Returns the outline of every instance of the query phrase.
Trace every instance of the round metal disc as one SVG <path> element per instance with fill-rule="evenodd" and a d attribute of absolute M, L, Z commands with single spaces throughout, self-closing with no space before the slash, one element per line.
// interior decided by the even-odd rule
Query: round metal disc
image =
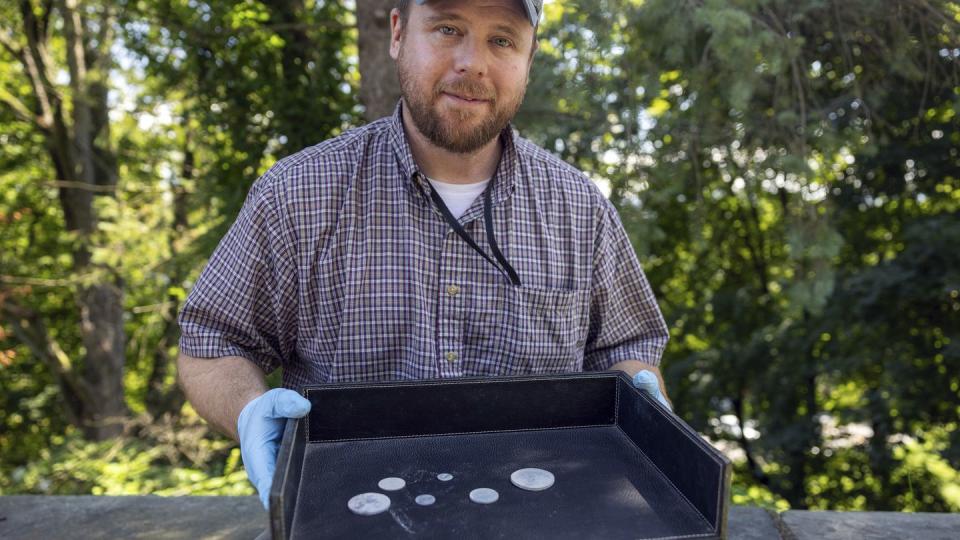
<path fill-rule="evenodd" d="M 370 516 L 382 513 L 389 509 L 391 502 L 388 496 L 378 493 L 369 492 L 357 495 L 353 497 L 349 500 L 347 505 L 351 512 L 364 516 Z"/>
<path fill-rule="evenodd" d="M 453 475 L 448 473 L 441 473 L 437 475 L 438 480 L 446 482 L 447 481 L 449 481 L 453 479 Z"/>
<path fill-rule="evenodd" d="M 529 491 L 540 491 L 545 490 L 553 486 L 555 481 L 554 475 L 548 471 L 537 468 L 524 468 L 513 472 L 510 477 L 511 482 L 517 487 Z"/>
<path fill-rule="evenodd" d="M 470 500 L 476 503 L 483 504 L 491 504 L 495 502 L 499 499 L 499 495 L 497 491 L 489 488 L 479 488 L 471 491 L 469 495 Z"/>
<path fill-rule="evenodd" d="M 385 491 L 397 491 L 403 489 L 407 483 L 401 478 L 393 477 L 389 477 L 383 479 L 379 481 L 378 486 L 381 489 Z"/>
<path fill-rule="evenodd" d="M 436 499 L 433 495 L 427 494 L 420 494 L 415 499 L 416 504 L 423 506 L 429 506 L 435 503 Z"/>

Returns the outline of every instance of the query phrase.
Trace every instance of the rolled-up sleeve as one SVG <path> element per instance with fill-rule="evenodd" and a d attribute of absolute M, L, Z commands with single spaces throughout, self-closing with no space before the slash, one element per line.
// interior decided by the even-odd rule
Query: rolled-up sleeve
<path fill-rule="evenodd" d="M 592 371 L 605 370 L 622 361 L 635 360 L 654 366 L 658 365 L 669 337 L 667 327 L 651 287 L 643 271 L 616 211 L 608 201 L 604 200 L 600 213 L 596 236 L 592 277 L 589 328 L 584 350 L 584 369 Z"/>
<path fill-rule="evenodd" d="M 178 319 L 181 331 L 180 353 L 199 358 L 218 358 L 228 356 L 239 356 L 249 359 L 267 373 L 272 372 L 294 353 L 296 345 L 297 279 L 292 227 L 286 223 L 278 201 L 276 179 L 269 172 L 253 184 L 237 218 L 212 255 L 180 311 Z"/>

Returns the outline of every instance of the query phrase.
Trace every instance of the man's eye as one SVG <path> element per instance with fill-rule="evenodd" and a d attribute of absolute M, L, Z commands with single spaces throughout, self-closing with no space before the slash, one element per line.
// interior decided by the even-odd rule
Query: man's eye
<path fill-rule="evenodd" d="M 451 27 L 447 26 L 441 26 L 440 28 L 439 26 L 439 30 L 442 34 L 449 35 L 454 35 L 456 34 L 456 30 Z"/>
<path fill-rule="evenodd" d="M 492 41 L 499 47 L 508 47 L 512 46 L 512 42 L 509 40 L 505 38 L 494 38 Z"/>

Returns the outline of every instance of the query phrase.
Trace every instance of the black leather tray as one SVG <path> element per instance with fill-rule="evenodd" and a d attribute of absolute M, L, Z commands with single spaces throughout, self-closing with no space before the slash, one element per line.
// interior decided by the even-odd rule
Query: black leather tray
<path fill-rule="evenodd" d="M 725 537 L 731 466 L 728 460 L 681 420 L 634 387 L 623 373 L 606 372 L 543 376 L 329 385 L 304 388 L 305 395 L 312 403 L 312 412 L 304 419 L 287 421 L 270 497 L 271 530 L 274 538 L 552 538 L 652 539 Z M 545 468 L 556 476 L 554 487 L 533 493 L 513 486 L 508 478 L 514 470 L 527 467 Z M 351 496 L 367 492 L 381 492 L 391 497 L 390 511 L 374 516 L 355 516 L 346 505 Z M 485 506 L 469 501 L 468 492 L 477 487 L 493 488 L 501 494 L 498 502 Z M 376 485 L 384 477 L 401 477 L 408 483 L 402 491 L 384 492 Z M 415 505 L 414 498 L 423 492 L 436 496 L 435 505 Z M 436 475 L 445 472 L 455 475 L 453 481 L 441 482 Z"/>

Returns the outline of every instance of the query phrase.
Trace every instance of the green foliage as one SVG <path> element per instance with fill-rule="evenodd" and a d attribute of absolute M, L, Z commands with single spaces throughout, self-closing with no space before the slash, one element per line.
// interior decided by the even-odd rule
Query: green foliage
<path fill-rule="evenodd" d="M 955 3 L 941 2 L 710 1 L 682 8 L 667 0 L 586 2 L 552 3 L 534 83 L 544 98 L 523 109 L 520 121 L 526 132 L 583 169 L 610 190 L 658 294 L 673 336 L 663 362 L 669 389 L 681 415 L 738 459 L 735 500 L 775 507 L 871 509 L 958 510 L 954 484 L 959 466 L 956 451 L 960 374 L 956 350 L 960 330 L 956 244 L 960 244 L 958 181 L 960 24 Z"/>
<path fill-rule="evenodd" d="M 176 388 L 173 368 L 178 334 L 175 319 L 179 305 L 258 174 L 279 157 L 332 136 L 358 119 L 354 96 L 356 84 L 352 16 L 340 2 L 286 1 L 134 1 L 82 3 L 89 36 L 103 29 L 88 22 L 111 12 L 109 30 L 119 36 L 108 84 L 111 95 L 107 147 L 115 149 L 119 181 L 114 194 L 95 200 L 99 226 L 88 242 L 98 273 L 108 269 L 124 287 L 124 329 L 127 341 L 124 375 L 126 406 L 138 418 L 180 416 L 183 399 Z M 64 231 L 64 215 L 58 202 L 57 173 L 48 153 L 47 134 L 8 105 L 16 100 L 31 108 L 38 102 L 20 59 L 5 48 L 0 49 L 0 289 L 0 423 L 0 488 L 6 492 L 105 493 L 251 492 L 245 480 L 223 451 L 202 453 L 190 463 L 164 458 L 177 447 L 157 435 L 146 440 L 132 433 L 113 444 L 84 443 L 65 414 L 64 376 L 39 359 L 57 357 L 42 349 L 49 343 L 69 374 L 83 371 L 77 292 L 97 274 L 73 272 L 71 254 L 77 237 Z M 52 27 L 49 71 L 58 77 L 51 85 L 62 95 L 70 96 L 60 3 L 34 7 Z M 0 32 L 22 46 L 28 30 L 15 6 L 2 4 Z M 226 449 L 227 440 L 204 429 L 197 437 Z"/>
<path fill-rule="evenodd" d="M 86 442 L 73 427 L 52 438 L 49 446 L 40 447 L 28 463 L 14 468 L 0 479 L 0 494 L 21 493 L 60 495 L 84 493 L 98 495 L 248 495 L 254 492 L 241 465 L 239 448 L 224 439 L 209 436 L 208 428 L 194 416 L 174 422 L 168 418 L 158 419 L 143 417 L 127 425 L 131 435 L 111 441 L 99 442 Z"/>
<path fill-rule="evenodd" d="M 352 16 L 340 2 L 285 0 L 215 0 L 198 3 L 192 0 L 123 0 L 124 14 L 121 22 L 128 47 L 137 55 L 141 67 L 150 77 L 151 89 L 168 94 L 174 113 L 187 122 L 191 149 L 196 155 L 198 195 L 203 202 L 216 202 L 215 213 L 219 217 L 236 215 L 251 183 L 277 159 L 323 140 L 358 122 L 359 112 L 354 100 L 358 76 L 353 62 L 347 59 L 355 37 Z M 211 250 L 224 231 L 223 226 L 213 229 L 197 255 L 203 256 Z M 148 106 L 164 96 L 151 93 L 140 97 Z"/>

